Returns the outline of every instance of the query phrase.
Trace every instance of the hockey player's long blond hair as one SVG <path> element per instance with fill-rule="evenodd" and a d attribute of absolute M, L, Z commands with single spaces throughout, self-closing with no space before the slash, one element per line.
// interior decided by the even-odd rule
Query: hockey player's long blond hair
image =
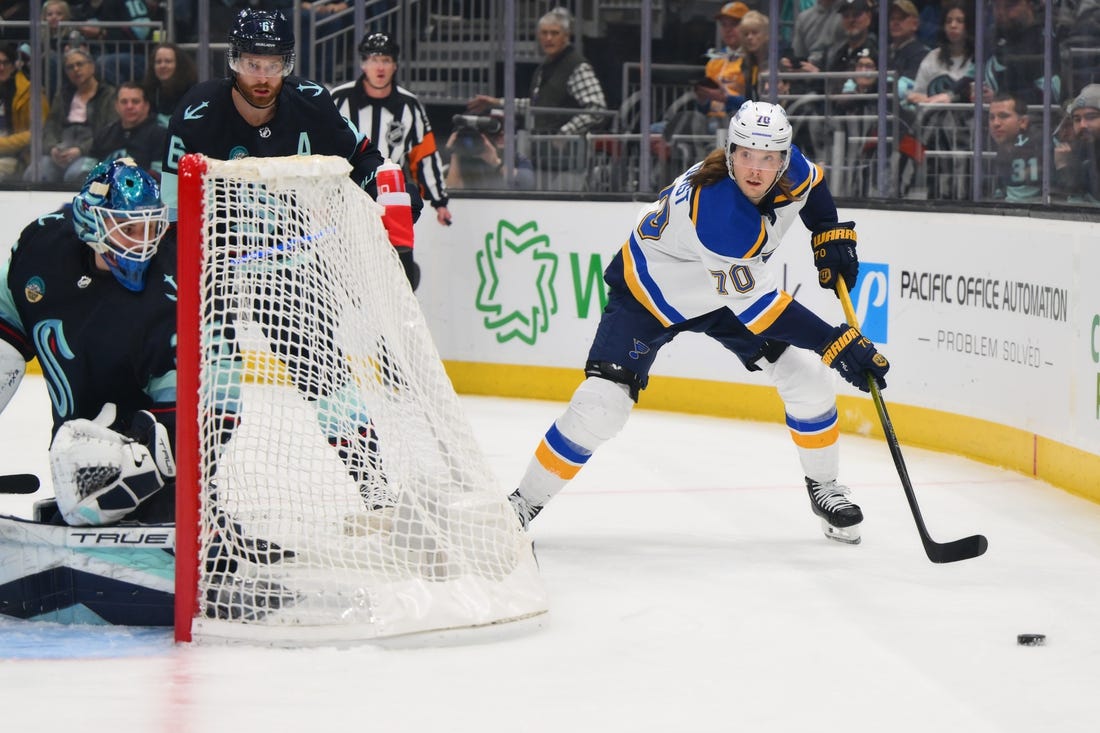
<path fill-rule="evenodd" d="M 722 148 L 716 148 L 709 153 L 703 161 L 701 166 L 688 178 L 690 183 L 694 188 L 713 184 L 729 176 L 729 169 L 727 165 L 727 152 Z M 792 193 L 793 185 L 785 173 L 775 185 L 786 197 L 793 198 Z"/>

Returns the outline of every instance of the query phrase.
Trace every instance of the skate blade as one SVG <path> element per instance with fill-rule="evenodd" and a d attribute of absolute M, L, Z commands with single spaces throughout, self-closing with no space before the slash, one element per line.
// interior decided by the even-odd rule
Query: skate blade
<path fill-rule="evenodd" d="M 822 519 L 821 522 L 823 532 L 828 539 L 847 544 L 861 544 L 860 524 L 842 528 L 831 525 L 826 520 Z"/>

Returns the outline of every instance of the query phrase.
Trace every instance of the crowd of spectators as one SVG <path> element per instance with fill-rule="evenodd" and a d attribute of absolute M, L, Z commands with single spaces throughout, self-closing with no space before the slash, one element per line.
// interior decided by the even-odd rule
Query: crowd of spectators
<path fill-rule="evenodd" d="M 781 101 L 795 109 L 796 143 L 822 163 L 836 148 L 834 135 L 838 129 L 850 140 L 844 165 L 866 171 L 878 138 L 874 119 L 881 108 L 867 96 L 888 93 L 887 114 L 902 130 L 890 166 L 922 164 L 916 180 L 892 189 L 937 198 L 969 198 L 972 176 L 983 175 L 985 196 L 1017 202 L 1041 200 L 1042 187 L 1035 177 L 1045 157 L 1054 163 L 1051 191 L 1055 201 L 1100 203 L 1090 120 L 1096 116 L 1094 85 L 1100 82 L 1100 0 L 1046 3 L 1036 0 L 984 0 L 986 28 L 975 28 L 975 0 L 888 0 L 885 29 L 875 0 L 802 0 L 800 10 L 778 23 L 768 18 L 766 0 L 737 0 L 716 6 L 707 55 L 683 60 L 698 65 L 698 75 L 684 87 L 697 101 L 672 124 L 658 115 L 655 130 L 687 130 L 703 137 L 722 131 L 728 116 L 746 100 L 772 99 L 768 76 L 769 40 L 778 40 Z M 120 153 L 153 161 L 144 146 L 164 142 L 140 130 L 165 126 L 180 97 L 199 80 L 193 52 L 163 38 L 193 41 L 195 17 L 190 2 L 175 2 L 175 32 L 154 36 L 151 23 L 164 21 L 169 0 L 45 0 L 40 7 L 43 26 L 43 154 L 36 167 L 29 167 L 29 55 L 25 27 L 0 25 L 0 182 L 27 181 L 77 185 L 99 157 Z M 522 187 L 580 191 L 588 187 L 588 135 L 611 129 L 613 105 L 605 91 L 608 70 L 589 61 L 574 42 L 575 20 L 564 8 L 553 8 L 538 19 L 537 39 L 544 58 L 533 71 L 528 93 L 516 100 L 517 121 L 537 144 L 514 152 L 522 166 L 508 177 L 497 175 L 505 157 L 502 124 L 476 130 L 474 138 L 465 122 L 440 132 L 441 188 L 434 201 L 445 201 L 443 188 L 483 188 L 521 173 Z M 243 6 L 302 11 L 303 35 L 310 44 L 310 26 L 332 16 L 346 25 L 348 2 L 296 3 L 291 0 L 226 0 L 212 5 L 213 22 Z M 470 98 L 467 111 L 484 119 L 504 104 L 497 89 Z M 1045 7 L 1053 7 L 1057 47 L 1046 74 L 1043 29 Z M 30 17 L 28 2 L 0 0 L 0 18 L 16 22 Z M 327 84 L 334 58 L 321 53 L 314 69 L 295 70 Z M 874 176 L 860 174 L 844 194 L 874 195 Z M 975 130 L 988 156 L 977 169 L 966 154 L 976 147 Z M 975 67 L 976 36 L 984 32 L 984 65 Z M 471 180 L 463 182 L 462 162 L 450 167 L 460 144 Z M 1039 126 L 1048 103 L 1057 134 Z M 880 60 L 879 36 L 888 36 L 887 56 Z M 973 124 L 976 101 L 981 102 L 981 124 Z"/>

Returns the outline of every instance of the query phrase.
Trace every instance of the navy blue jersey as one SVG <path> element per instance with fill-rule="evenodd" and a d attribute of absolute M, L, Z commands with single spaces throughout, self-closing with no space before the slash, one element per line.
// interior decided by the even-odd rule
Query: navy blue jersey
<path fill-rule="evenodd" d="M 375 199 L 377 194 L 374 178 L 376 169 L 385 160 L 374 144 L 339 113 L 328 91 L 318 83 L 294 76 L 287 76 L 277 97 L 274 119 L 259 126 L 253 127 L 237 112 L 232 98 L 233 80 L 228 78 L 207 81 L 194 86 L 179 102 L 168 126 L 168 141 L 162 172 L 162 196 L 174 220 L 177 198 L 177 177 L 179 160 L 185 153 L 199 153 L 218 160 L 230 160 L 246 157 L 274 157 L 296 155 L 332 155 L 346 158 L 352 165 L 351 177 Z"/>
<path fill-rule="evenodd" d="M 128 291 L 109 273 L 95 268 L 93 250 L 75 235 L 69 208 L 41 217 L 24 229 L 6 264 L 0 268 L 0 337 L 18 349 L 28 361 L 38 356 L 53 405 L 54 433 L 63 422 L 77 418 L 94 419 L 107 401 L 117 404 L 119 421 L 113 429 L 124 430 L 135 410 L 151 410 L 174 438 L 176 387 L 176 248 L 174 228 L 163 238 L 148 270 L 147 285 L 142 292 Z"/>

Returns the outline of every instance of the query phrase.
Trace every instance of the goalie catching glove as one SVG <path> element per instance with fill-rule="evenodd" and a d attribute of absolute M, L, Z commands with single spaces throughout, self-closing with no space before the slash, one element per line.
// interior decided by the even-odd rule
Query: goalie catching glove
<path fill-rule="evenodd" d="M 842 277 L 849 290 L 854 289 L 858 276 L 859 264 L 856 252 L 856 241 L 855 222 L 845 222 L 824 224 L 814 230 L 811 241 L 815 265 L 819 272 L 819 286 L 836 291 L 837 280 Z"/>
<path fill-rule="evenodd" d="M 66 523 L 75 526 L 103 525 L 119 522 L 164 487 L 167 481 L 175 477 L 175 465 L 167 429 L 148 411 L 135 412 L 128 436 L 109 428 L 115 417 L 115 405 L 108 402 L 94 420 L 76 419 L 65 422 L 59 429 L 50 448 L 51 471 L 58 508 Z"/>
<path fill-rule="evenodd" d="M 826 365 L 835 369 L 852 385 L 864 392 L 871 391 L 866 376 L 871 374 L 880 390 L 886 387 L 885 375 L 890 367 L 888 360 L 878 352 L 872 343 L 855 328 L 847 325 L 840 325 L 833 329 L 828 339 L 817 351 Z"/>

